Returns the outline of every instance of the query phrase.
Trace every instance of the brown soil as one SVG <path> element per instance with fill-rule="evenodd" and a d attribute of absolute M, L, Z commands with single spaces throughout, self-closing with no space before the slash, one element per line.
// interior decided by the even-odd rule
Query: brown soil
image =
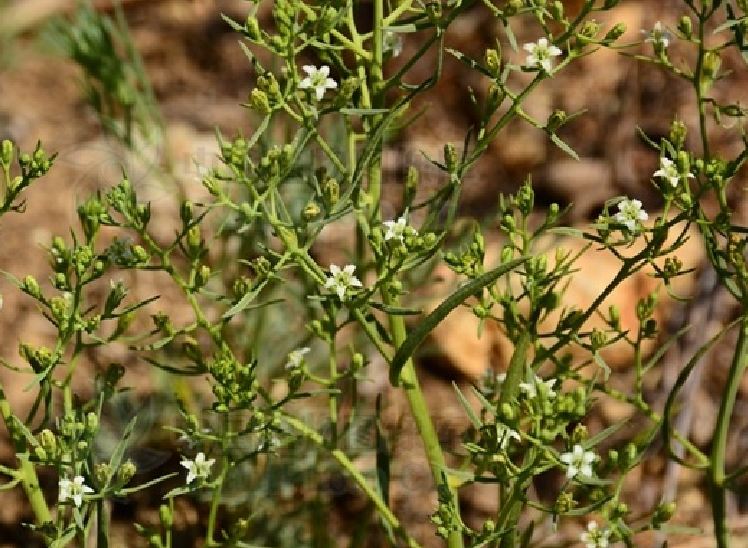
<path fill-rule="evenodd" d="M 90 192 L 116 183 L 122 163 L 132 166 L 131 178 L 152 201 L 165 237 L 178 220 L 176 208 L 155 172 L 171 171 L 180 190 L 198 198 L 202 192 L 192 180 L 195 174 L 191 158 L 209 163 L 216 150 L 212 132 L 216 126 L 226 135 L 251 132 L 253 121 L 240 106 L 253 86 L 253 71 L 237 45 L 237 37 L 219 18 L 221 11 L 241 18 L 247 4 L 225 0 L 126 2 L 128 19 L 167 124 L 166 144 L 153 151 L 153 164 L 133 159 L 104 135 L 79 90 L 79 68 L 36 47 L 33 27 L 13 42 L 2 42 L 4 67 L 0 69 L 0 138 L 11 138 L 25 150 L 41 139 L 46 150 L 61 153 L 53 172 L 27 191 L 27 212 L 3 217 L 0 266 L 18 278 L 30 273 L 44 281 L 50 273 L 43 248 L 77 222 L 75 206 Z M 638 125 L 657 140 L 666 134 L 671 120 L 676 114 L 693 128 L 693 98 L 685 87 L 658 69 L 606 50 L 587 57 L 537 90 L 525 105 L 525 112 L 543 121 L 556 109 L 589 111 L 561 133 L 582 160 L 572 161 L 540 132 L 520 123 L 510 125 L 465 181 L 463 213 L 482 215 L 493 209 L 499 193 L 515 189 L 531 173 L 541 203 L 574 203 L 568 222 L 579 223 L 594 218 L 605 199 L 622 194 L 640 197 L 651 211 L 658 205 L 649 181 L 658 157 L 635 134 Z M 486 83 L 447 54 L 442 81 L 417 107 L 428 107 L 423 116 L 388 145 L 384 158 L 388 169 L 385 194 L 392 202 L 383 207 L 396 209 L 403 169 L 412 162 L 423 168 L 423 179 L 438 185 L 438 174 L 429 172 L 419 152 L 439 158 L 444 142 L 461 143 L 475 116 L 469 108 L 468 86 L 481 98 L 487 93 Z M 704 529 L 705 535 L 672 537 L 671 548 L 710 548 L 713 544 L 707 491 L 700 476 L 682 470 L 678 476 L 659 454 L 655 455 L 626 486 L 627 500 L 634 516 L 654 507 L 667 489 L 675 489 L 679 506 L 674 522 Z M 405 435 L 407 451 L 397 461 L 392 475 L 402 478 L 392 489 L 396 512 L 428 547 L 439 545 L 427 517 L 436 508 L 428 471 L 417 444 Z M 4 278 L 0 278 L 4 304 L 0 317 L 0 355 L 16 365 L 18 343 L 47 344 L 55 333 L 31 301 Z M 709 355 L 700 382 L 693 388 L 691 436 L 701 448 L 708 448 L 719 399 L 730 358 L 730 338 Z M 445 446 L 456 448 L 467 420 L 453 395 L 451 380 L 459 378 L 460 363 L 422 362 L 423 387 L 443 429 Z M 448 45 L 478 59 L 501 31 L 483 9 L 476 8 L 455 24 L 448 36 Z M 658 18 L 672 26 L 680 15 L 681 3 L 622 1 L 609 20 L 624 21 L 629 29 L 622 42 L 638 40 L 638 29 L 651 27 Z M 144 392 L 169 391 L 168 382 L 130 354 L 123 345 L 89 357 L 92 371 L 116 360 L 128 365 L 124 383 Z M 18 523 L 31 520 L 19 489 L 1 495 L 0 546 L 33 546 L 33 536 Z M 164 278 L 138 276 L 136 296 L 162 295 L 156 309 L 169 309 L 176 321 L 189 312 Z M 132 521 L 152 522 L 158 502 L 141 497 L 117 512 L 116 544 L 136 546 L 126 531 Z M 469 525 L 477 525 L 495 512 L 495 493 L 485 485 L 466 488 L 462 502 Z M 746 383 L 742 391 L 729 449 L 729 467 L 741 464 L 747 443 Z M 736 102 L 748 84 L 747 72 L 741 59 L 727 58 L 722 69 L 735 69 L 729 84 L 716 88 L 721 102 Z M 179 510 L 180 546 L 190 546 L 206 514 L 204 506 L 184 503 Z M 729 494 L 730 525 L 738 547 L 748 542 L 748 517 L 744 493 Z M 14 409 L 26 409 L 35 394 L 23 390 L 28 378 L 0 370 L 0 379 Z M 560 546 L 577 540 L 581 525 L 569 522 L 555 532 L 546 524 L 537 531 L 543 546 Z M 631 413 L 619 404 L 605 400 L 590 420 L 590 430 L 597 430 Z M 649 387 L 655 408 L 661 408 L 664 391 L 680 367 L 676 356 Z M 179 469 L 177 451 L 149 439 L 151 456 L 162 468 Z M 357 516 L 348 498 L 329 523 L 344 534 Z M 476 342 L 470 335 L 437 342 L 447 356 L 458 355 Z M 714 130 L 718 151 L 730 157 L 740 145 L 731 132 Z M 392 426 L 405 406 L 398 394 L 389 393 L 388 421 Z M 413 67 L 412 82 L 430 75 L 429 58 Z M 13 453 L 4 434 L 0 442 L 0 461 L 10 462 Z M 537 34 L 535 27 L 514 28 L 520 42 Z M 621 366 L 614 381 L 623 385 L 630 380 L 630 371 Z M 43 476 L 44 486 L 54 498 L 56 478 Z M 404 57 L 418 49 L 417 37 L 405 42 Z M 641 548 L 655 547 L 655 536 L 639 539 Z M 671 52 L 672 59 L 689 56 L 676 47 Z M 698 150 L 697 137 L 690 135 L 687 146 Z M 574 12 L 580 2 L 568 2 L 566 10 Z M 744 209 L 741 201 L 735 200 L 738 216 Z M 733 188 L 744 188 L 742 175 Z M 688 306 L 679 311 L 688 318 Z"/>

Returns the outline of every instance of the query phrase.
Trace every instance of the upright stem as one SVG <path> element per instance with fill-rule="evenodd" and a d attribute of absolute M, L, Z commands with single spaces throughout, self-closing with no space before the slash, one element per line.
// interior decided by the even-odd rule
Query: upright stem
<path fill-rule="evenodd" d="M 713 439 L 709 473 L 710 477 L 710 487 L 715 536 L 718 548 L 729 548 L 729 538 L 726 525 L 726 490 L 725 455 L 730 419 L 732 415 L 739 387 L 748 362 L 748 316 L 741 321 L 739 334 L 724 393 L 722 398 Z"/>
<path fill-rule="evenodd" d="M 26 444 L 15 423 L 16 419 L 11 412 L 9 403 L 6 398 L 3 389 L 0 385 L 0 414 L 7 429 L 12 439 L 19 457 L 18 477 L 21 479 L 21 483 L 36 519 L 37 526 L 52 521 L 51 515 L 42 491 L 40 487 L 38 478 L 34 467 L 25 454 L 27 450 Z"/>

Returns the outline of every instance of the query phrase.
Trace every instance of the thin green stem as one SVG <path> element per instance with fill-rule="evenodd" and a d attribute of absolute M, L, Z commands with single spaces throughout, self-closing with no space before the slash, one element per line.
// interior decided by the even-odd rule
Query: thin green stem
<path fill-rule="evenodd" d="M 748 362 L 748 317 L 742 320 L 736 346 L 721 403 L 718 415 L 712 447 L 710 463 L 710 488 L 715 535 L 718 548 L 729 548 L 729 538 L 726 522 L 726 488 L 725 455 L 730 421 L 735 405 L 737 393 Z"/>
<path fill-rule="evenodd" d="M 51 515 L 39 483 L 35 468 L 28 458 L 26 444 L 15 423 L 17 419 L 12 413 L 3 389 L 0 384 L 0 414 L 6 427 L 12 438 L 18 456 L 19 466 L 15 476 L 20 479 L 23 488 L 35 517 L 37 526 L 52 521 Z"/>
<path fill-rule="evenodd" d="M 329 451 L 335 460 L 341 465 L 364 492 L 376 508 L 384 520 L 388 522 L 390 526 L 402 536 L 409 548 L 421 548 L 419 544 L 408 534 L 377 491 L 370 484 L 342 450 L 338 449 L 331 449 L 325 442 L 324 438 L 317 432 L 309 427 L 303 422 L 289 415 L 283 415 L 284 419 L 294 430 L 319 446 Z"/>

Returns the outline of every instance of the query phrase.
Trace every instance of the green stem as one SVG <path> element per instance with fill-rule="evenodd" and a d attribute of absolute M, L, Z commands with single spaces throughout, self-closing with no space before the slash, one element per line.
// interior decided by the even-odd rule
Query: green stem
<path fill-rule="evenodd" d="M 725 457 L 728 432 L 737 394 L 748 360 L 748 318 L 744 318 L 741 323 L 738 340 L 728 376 L 718 415 L 712 447 L 710 463 L 710 488 L 715 535 L 718 548 L 726 548 L 730 545 L 726 522 L 726 488 Z"/>
<path fill-rule="evenodd" d="M 52 521 L 50 511 L 44 498 L 34 466 L 28 459 L 26 444 L 15 423 L 17 419 L 12 413 L 2 387 L 0 385 L 0 412 L 4 423 L 14 443 L 18 457 L 19 465 L 16 477 L 20 479 L 23 488 L 35 517 L 37 526 Z"/>
<path fill-rule="evenodd" d="M 380 514 L 390 525 L 395 530 L 405 539 L 406 543 L 409 548 L 421 548 L 419 544 L 411 537 L 408 534 L 377 491 L 373 488 L 341 449 L 331 449 L 327 446 L 323 437 L 318 433 L 309 427 L 303 422 L 289 415 L 284 415 L 285 421 L 295 430 L 302 435 L 322 448 L 329 450 L 331 454 L 338 462 L 349 474 L 364 492 L 378 510 Z"/>

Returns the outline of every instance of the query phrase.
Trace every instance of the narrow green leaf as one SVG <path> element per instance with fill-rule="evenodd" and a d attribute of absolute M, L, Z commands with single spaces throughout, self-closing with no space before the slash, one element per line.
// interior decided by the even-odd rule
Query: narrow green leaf
<path fill-rule="evenodd" d="M 127 425 L 120 441 L 117 445 L 113 453 L 109 463 L 111 472 L 110 480 L 119 468 L 128 445 L 129 445 L 129 439 L 133 432 L 137 420 L 137 416 L 134 416 Z"/>
<path fill-rule="evenodd" d="M 474 411 L 465 397 L 460 390 L 456 383 L 453 381 L 452 385 L 457 395 L 459 401 L 469 418 L 471 422 L 476 429 L 480 429 L 482 427 L 482 423 Z"/>
<path fill-rule="evenodd" d="M 628 418 L 621 421 L 610 426 L 604 430 L 584 441 L 582 444 L 585 449 L 591 448 L 597 445 L 602 441 L 608 438 L 624 425 L 628 422 Z"/>
<path fill-rule="evenodd" d="M 453 310 L 470 297 L 526 261 L 529 257 L 521 257 L 500 266 L 467 283 L 458 289 L 444 301 L 415 328 L 400 347 L 394 357 L 390 371 L 390 383 L 396 387 L 399 383 L 400 372 L 407 361 L 432 330 Z"/>
<path fill-rule="evenodd" d="M 559 137 L 555 133 L 551 133 L 550 137 L 553 143 L 559 148 L 574 159 L 579 161 L 580 159 L 576 152 Z"/>
<path fill-rule="evenodd" d="M 385 114 L 389 112 L 389 109 L 368 108 L 343 108 L 338 111 L 342 114 L 353 116 L 363 116 L 381 114 Z"/>
<path fill-rule="evenodd" d="M 391 315 L 401 316 L 402 315 L 418 315 L 422 314 L 422 310 L 410 308 L 398 307 L 390 306 L 382 303 L 376 302 L 370 302 L 369 304 L 374 308 Z"/>

